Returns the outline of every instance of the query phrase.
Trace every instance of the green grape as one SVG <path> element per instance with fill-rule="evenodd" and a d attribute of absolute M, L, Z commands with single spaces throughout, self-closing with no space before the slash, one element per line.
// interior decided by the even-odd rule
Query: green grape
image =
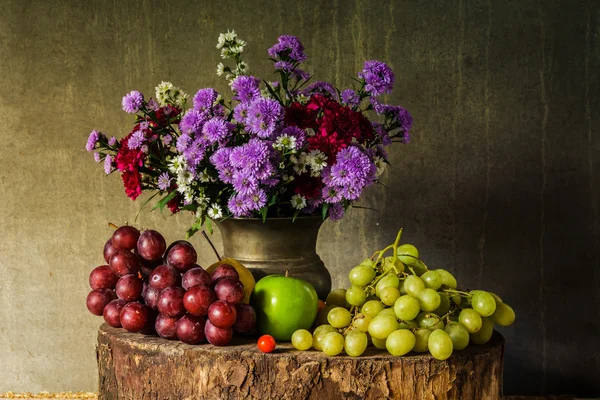
<path fill-rule="evenodd" d="M 385 306 L 381 301 L 377 300 L 370 300 L 366 302 L 365 302 L 361 309 L 361 312 L 370 316 L 373 318 L 379 314 L 385 307 Z"/>
<path fill-rule="evenodd" d="M 333 304 L 328 304 L 330 305 L 327 305 L 319 312 L 315 322 L 315 326 L 319 326 L 324 324 L 328 324 L 327 318 L 329 311 L 336 307 L 338 307 L 337 306 Z"/>
<path fill-rule="evenodd" d="M 378 315 L 389 315 L 394 317 L 395 319 L 396 317 L 396 316 L 393 308 L 389 307 L 391 308 L 386 308 L 379 313 Z"/>
<path fill-rule="evenodd" d="M 470 339 L 472 343 L 480 345 L 487 343 L 490 339 L 493 333 L 494 324 L 490 317 L 482 317 L 482 324 L 481 329 L 474 333 L 470 333 Z"/>
<path fill-rule="evenodd" d="M 470 339 L 469 334 L 465 327 L 461 324 L 457 322 L 452 321 L 447 324 L 445 328 L 446 333 L 450 336 L 453 344 L 453 348 L 457 350 L 461 350 L 467 347 Z"/>
<path fill-rule="evenodd" d="M 428 349 L 428 340 L 430 335 L 432 331 L 428 329 L 424 328 L 419 328 L 414 333 L 416 341 L 414 346 L 413 351 L 420 353 L 426 352 Z"/>
<path fill-rule="evenodd" d="M 435 290 L 439 289 L 442 284 L 442 278 L 441 274 L 437 271 L 433 270 L 425 272 L 422 276 L 421 274 L 421 279 L 423 280 L 426 287 Z"/>
<path fill-rule="evenodd" d="M 430 352 L 433 357 L 439 360 L 445 360 L 451 356 L 453 349 L 453 343 L 449 335 L 443 330 L 438 329 L 433 331 L 429 337 L 428 342 L 428 347 Z"/>
<path fill-rule="evenodd" d="M 377 283 L 376 288 L 376 294 L 379 298 L 380 296 L 380 292 L 383 288 L 388 287 L 393 287 L 398 288 L 399 284 L 399 279 L 396 275 L 392 274 L 389 274 L 385 276 Z"/>
<path fill-rule="evenodd" d="M 344 347 L 344 337 L 340 333 L 336 332 L 328 332 L 324 337 L 321 344 L 322 350 L 326 355 L 333 356 L 337 355 L 343 351 Z"/>
<path fill-rule="evenodd" d="M 452 301 L 457 305 L 461 305 L 462 303 L 462 296 L 458 294 L 456 294 L 451 296 Z"/>
<path fill-rule="evenodd" d="M 496 308 L 496 303 L 492 295 L 487 292 L 478 290 L 479 291 L 472 291 L 471 304 L 472 308 L 479 313 L 482 317 L 489 317 L 495 312 Z"/>
<path fill-rule="evenodd" d="M 349 309 L 351 307 L 346 300 L 346 289 L 340 288 L 336 289 L 329 293 L 325 301 L 327 305 L 333 305 Z"/>
<path fill-rule="evenodd" d="M 412 266 L 412 265 L 416 264 L 419 258 L 419 254 L 418 249 L 414 246 L 410 244 L 403 244 L 398 247 L 397 250 L 398 257 L 401 262 L 406 265 Z"/>
<path fill-rule="evenodd" d="M 400 282 L 398 287 L 401 295 L 405 295 L 407 294 L 406 289 L 404 285 L 405 279 L 403 278 Z"/>
<path fill-rule="evenodd" d="M 515 313 L 513 309 L 508 305 L 504 303 L 497 303 L 496 309 L 494 313 L 491 317 L 494 323 L 501 326 L 508 326 L 512 324 L 515 320 Z"/>
<path fill-rule="evenodd" d="M 315 350 L 322 351 L 321 343 L 326 334 L 330 332 L 337 332 L 337 329 L 336 329 L 330 325 L 326 324 L 327 325 L 322 325 L 316 328 L 314 332 L 313 333 L 313 347 Z"/>
<path fill-rule="evenodd" d="M 364 304 L 366 300 L 366 295 L 365 290 L 358 286 L 353 285 L 347 290 L 346 295 L 346 300 L 350 305 L 355 306 L 360 306 Z"/>
<path fill-rule="evenodd" d="M 418 298 L 419 295 L 425 288 L 424 282 L 418 276 L 410 275 L 406 277 L 404 283 L 404 287 L 407 293 L 412 296 Z"/>
<path fill-rule="evenodd" d="M 439 307 L 441 303 L 441 299 L 439 294 L 434 290 L 430 288 L 427 288 L 420 292 L 418 297 L 421 310 L 429 312 L 433 312 L 435 310 Z"/>
<path fill-rule="evenodd" d="M 394 311 L 397 318 L 406 321 L 410 321 L 416 318 L 420 311 L 419 300 L 412 296 L 408 295 L 404 295 L 397 299 L 394 305 Z"/>
<path fill-rule="evenodd" d="M 356 328 L 360 331 L 362 332 L 366 332 L 368 331 L 368 327 L 370 323 L 373 318 L 370 315 L 362 313 L 358 313 L 354 318 L 352 324 L 352 326 Z"/>
<path fill-rule="evenodd" d="M 363 354 L 366 349 L 368 344 L 368 340 L 367 335 L 363 332 L 358 331 L 354 331 L 347 334 L 345 338 L 344 347 L 345 352 L 350 356 L 357 357 Z"/>
<path fill-rule="evenodd" d="M 376 348 L 381 349 L 386 349 L 386 342 L 387 338 L 385 339 L 379 339 L 372 337 L 371 336 L 371 341 Z"/>
<path fill-rule="evenodd" d="M 439 316 L 443 316 L 448 313 L 448 312 L 450 308 L 450 301 L 448 297 L 445 293 L 442 293 L 438 292 L 440 299 L 440 304 L 438 308 L 433 311 L 433 312 Z"/>
<path fill-rule="evenodd" d="M 384 287 L 380 292 L 380 296 L 381 300 L 385 305 L 389 306 L 393 306 L 396 300 L 400 297 L 400 293 L 398 289 L 394 287 Z"/>
<path fill-rule="evenodd" d="M 363 287 L 368 285 L 374 278 L 377 272 L 371 267 L 366 265 L 360 265 L 355 267 L 350 271 L 349 275 L 349 279 L 352 285 Z"/>
<path fill-rule="evenodd" d="M 470 308 L 465 308 L 460 312 L 459 317 L 459 321 L 466 329 L 470 333 L 474 333 L 480 330 L 482 326 L 482 318 L 479 313 L 474 310 Z"/>
<path fill-rule="evenodd" d="M 293 346 L 298 350 L 302 351 L 307 350 L 312 347 L 313 341 L 313 337 L 311 333 L 307 330 L 303 329 L 298 329 L 292 334 L 291 341 Z"/>
<path fill-rule="evenodd" d="M 503 303 L 503 300 L 496 294 L 492 292 L 487 292 L 493 297 L 497 304 L 499 303 Z"/>
<path fill-rule="evenodd" d="M 444 329 L 444 323 L 441 318 L 437 315 L 433 313 L 425 312 L 420 312 L 414 320 L 420 328 L 425 328 L 433 330 L 438 329 Z"/>
<path fill-rule="evenodd" d="M 327 318 L 330 325 L 336 328 L 343 328 L 349 326 L 351 322 L 352 317 L 349 311 L 342 307 L 334 307 L 329 313 Z"/>
<path fill-rule="evenodd" d="M 367 295 L 366 302 L 374 300 L 379 301 L 379 298 L 373 294 L 368 296 Z"/>
<path fill-rule="evenodd" d="M 386 272 L 392 268 L 394 266 L 396 267 L 395 271 L 392 271 L 396 274 L 400 274 L 398 273 L 404 272 L 404 265 L 397 257 L 395 260 L 393 256 L 388 256 L 390 257 L 385 257 L 383 267 L 384 271 Z"/>
<path fill-rule="evenodd" d="M 402 321 L 398 323 L 398 329 L 409 329 L 418 328 L 417 324 L 413 321 Z"/>
<path fill-rule="evenodd" d="M 368 329 L 368 333 L 373 337 L 379 339 L 386 339 L 391 332 L 395 331 L 398 327 L 398 323 L 395 316 L 389 315 L 382 315 L 380 314 L 374 318 L 369 325 Z"/>
<path fill-rule="evenodd" d="M 375 268 L 375 261 L 374 261 L 369 258 L 368 258 L 364 260 L 360 263 L 360 265 L 367 266 L 373 268 Z"/>
<path fill-rule="evenodd" d="M 416 340 L 415 335 L 409 330 L 403 329 L 401 330 L 397 330 L 393 332 L 387 337 L 386 342 L 386 348 L 391 355 L 395 356 L 401 356 L 406 354 L 412 350 L 415 346 Z"/>
<path fill-rule="evenodd" d="M 434 270 L 436 271 L 441 275 L 442 279 L 442 284 L 443 284 L 453 289 L 457 289 L 457 282 L 455 277 L 449 272 L 443 269 L 438 269 Z"/>

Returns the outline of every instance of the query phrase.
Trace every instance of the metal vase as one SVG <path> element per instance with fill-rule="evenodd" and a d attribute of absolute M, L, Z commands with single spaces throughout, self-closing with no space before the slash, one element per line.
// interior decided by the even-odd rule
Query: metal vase
<path fill-rule="evenodd" d="M 316 252 L 316 245 L 318 233 L 323 221 L 321 217 L 298 217 L 293 223 L 291 218 L 269 218 L 263 223 L 262 219 L 237 219 L 231 218 L 221 221 L 218 225 L 222 238 L 225 257 L 231 257 L 239 261 L 249 269 L 257 281 L 267 275 L 276 274 L 285 275 L 287 270 L 290 276 L 303 279 L 312 283 L 320 299 L 325 299 L 331 288 L 331 275 Z"/>

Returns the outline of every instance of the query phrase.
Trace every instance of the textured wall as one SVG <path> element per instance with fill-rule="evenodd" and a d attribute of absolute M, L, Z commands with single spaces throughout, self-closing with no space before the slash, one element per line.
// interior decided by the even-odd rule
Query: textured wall
<path fill-rule="evenodd" d="M 107 179 L 83 148 L 88 132 L 94 128 L 122 137 L 131 121 L 120 109 L 120 97 L 133 88 L 149 93 L 160 80 L 170 80 L 190 92 L 211 85 L 228 94 L 226 85 L 213 74 L 220 55 L 214 47 L 219 32 L 234 28 L 249 42 L 246 55 L 252 69 L 263 76 L 270 73 L 266 50 L 282 32 L 300 36 L 309 54 L 307 69 L 344 88 L 368 58 L 389 61 L 399 79 L 390 101 L 407 107 L 415 117 L 413 144 L 391 149 L 392 170 L 383 177 L 388 188 L 371 188 L 362 203 L 380 211 L 353 210 L 341 223 L 327 222 L 320 234 L 318 250 L 335 277 L 336 286 L 346 284 L 346 271 L 365 256 L 391 242 L 400 226 L 406 229 L 405 239 L 419 247 L 426 263 L 454 270 L 463 286 L 490 288 L 515 307 L 518 319 L 513 327 L 501 330 L 507 337 L 505 388 L 508 393 L 571 393 L 585 395 L 600 394 L 600 318 L 600 272 L 598 198 L 600 187 L 599 88 L 600 64 L 600 7 L 591 1 L 410 1 L 244 2 L 102 1 L 0 1 L 0 197 L 3 207 L 0 229 L 0 391 L 95 390 L 97 384 L 94 347 L 99 320 L 85 310 L 88 272 L 101 262 L 102 245 L 111 232 L 106 223 L 132 221 L 139 206 L 126 198 L 116 175 Z M 143 212 L 138 224 L 165 232 L 168 240 L 179 239 L 190 221 L 183 217 L 167 218 Z M 208 247 L 199 236 L 193 240 L 205 265 L 213 261 Z"/>

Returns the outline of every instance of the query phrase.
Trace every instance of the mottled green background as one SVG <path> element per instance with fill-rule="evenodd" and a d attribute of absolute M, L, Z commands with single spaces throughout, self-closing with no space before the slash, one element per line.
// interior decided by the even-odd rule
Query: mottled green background
<path fill-rule="evenodd" d="M 306 67 L 319 78 L 346 87 L 367 58 L 388 61 L 397 74 L 397 84 L 388 101 L 406 106 L 414 115 L 413 141 L 409 146 L 395 145 L 390 155 L 393 168 L 382 178 L 387 187 L 372 187 L 361 202 L 380 211 L 353 210 L 341 223 L 327 222 L 320 232 L 318 250 L 334 276 L 335 286 L 346 285 L 346 271 L 365 256 L 391 242 L 400 226 L 406 228 L 405 239 L 418 246 L 427 264 L 453 269 L 464 287 L 484 287 L 501 294 L 516 309 L 518 320 L 513 327 L 500 330 L 506 335 L 505 388 L 508 394 L 574 393 L 582 396 L 600 394 L 600 260 L 598 211 L 600 147 L 599 127 L 600 9 L 597 1 L 297 1 L 18 1 L 0 0 L 0 350 L 0 391 L 97 390 L 94 344 L 101 319 L 90 315 L 85 306 L 89 270 L 102 263 L 101 249 L 111 231 L 106 222 L 132 222 L 140 204 L 126 199 L 118 176 L 107 177 L 83 148 L 89 132 L 94 128 L 121 137 L 128 133 L 132 118 L 120 110 L 121 97 L 132 88 L 150 94 L 157 83 L 168 79 L 193 94 L 197 89 L 211 85 L 228 95 L 227 85 L 214 74 L 220 56 L 214 46 L 219 33 L 234 28 L 249 44 L 245 55 L 253 71 L 267 78 L 272 71 L 265 52 L 283 32 L 301 37 L 309 57 Z M 181 238 L 190 220 L 186 217 L 166 218 L 143 211 L 138 225 L 162 230 L 170 241 Z M 200 236 L 192 238 L 205 266 L 214 258 Z"/>

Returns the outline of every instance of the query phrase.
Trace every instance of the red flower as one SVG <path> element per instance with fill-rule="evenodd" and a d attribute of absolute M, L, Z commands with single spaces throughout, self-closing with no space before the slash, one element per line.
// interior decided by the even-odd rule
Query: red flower
<path fill-rule="evenodd" d="M 115 159 L 116 163 L 118 169 L 123 172 L 128 171 L 133 171 L 137 172 L 137 169 L 143 165 L 145 154 L 140 151 L 136 149 L 132 150 L 128 148 L 128 142 L 134 131 L 138 129 L 138 125 L 137 124 L 133 131 L 121 140 L 120 145 L 121 145 Z"/>
<path fill-rule="evenodd" d="M 127 196 L 134 200 L 140 195 L 142 191 L 140 183 L 140 177 L 139 173 L 136 168 L 136 170 L 127 170 L 122 173 L 122 178 Z"/>
<path fill-rule="evenodd" d="M 313 107 L 309 107 L 308 105 L 304 106 L 299 103 L 295 102 L 285 109 L 284 121 L 286 125 L 291 126 L 297 126 L 302 129 L 309 128 L 316 129 L 317 125 L 316 121 L 318 109 Z"/>
<path fill-rule="evenodd" d="M 303 174 L 298 177 L 295 180 L 296 185 L 294 189 L 294 193 L 302 196 L 308 199 L 317 199 L 321 194 L 323 184 L 320 178 L 316 177 L 312 177 L 308 174 Z"/>
<path fill-rule="evenodd" d="M 154 120 L 150 118 L 147 118 L 151 126 L 156 127 L 157 123 L 153 121 L 155 120 L 159 122 L 160 127 L 167 127 L 169 122 L 172 124 L 177 124 L 181 121 L 179 117 L 181 113 L 181 109 L 170 105 L 166 105 L 158 109 L 155 113 Z"/>
<path fill-rule="evenodd" d="M 179 212 L 180 211 L 179 206 L 180 202 L 182 198 L 180 195 L 177 195 L 169 201 L 167 202 L 167 206 L 172 213 L 175 214 Z"/>

